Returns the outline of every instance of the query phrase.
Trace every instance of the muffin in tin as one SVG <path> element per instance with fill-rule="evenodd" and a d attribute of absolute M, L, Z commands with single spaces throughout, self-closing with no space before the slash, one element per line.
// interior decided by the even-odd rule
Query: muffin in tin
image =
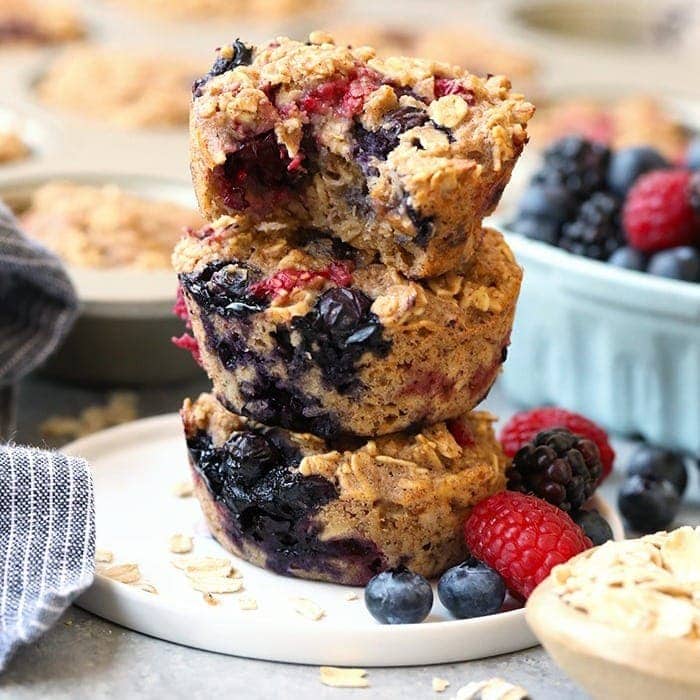
<path fill-rule="evenodd" d="M 441 422 L 415 433 L 400 433 L 375 439 L 328 442 L 314 436 L 267 427 L 225 410 L 211 394 L 202 394 L 194 403 L 187 398 L 181 411 L 197 495 L 211 531 L 224 548 L 254 564 L 282 574 L 351 585 L 363 585 L 379 571 L 402 564 L 427 577 L 435 577 L 467 556 L 462 525 L 474 504 L 505 487 L 505 458 L 492 430 L 493 417 L 483 412 L 467 413 L 449 426 Z"/>
<path fill-rule="evenodd" d="M 262 230 L 241 218 L 223 217 L 210 226 L 186 236 L 177 246 L 173 257 L 201 361 L 213 384 L 215 394 L 230 410 L 268 425 L 334 438 L 339 435 L 382 435 L 438 422 L 468 412 L 485 397 L 505 360 L 522 273 L 500 233 L 486 229 L 477 256 L 444 276 L 416 282 L 369 256 L 317 231 Z"/>
<path fill-rule="evenodd" d="M 362 250 L 378 253 L 382 262 L 415 279 L 443 274 L 478 248 L 482 218 L 494 210 L 527 139 L 526 126 L 535 108 L 512 90 L 504 75 L 482 79 L 450 64 L 404 57 L 378 58 L 368 46 L 355 49 L 335 45 L 331 37 L 316 31 L 307 43 L 280 38 L 254 48 L 238 41 L 221 49 L 209 73 L 195 83 L 190 120 L 192 178 L 202 212 L 210 221 L 221 215 L 245 214 L 257 222 L 285 222 L 326 229 L 334 236 Z"/>

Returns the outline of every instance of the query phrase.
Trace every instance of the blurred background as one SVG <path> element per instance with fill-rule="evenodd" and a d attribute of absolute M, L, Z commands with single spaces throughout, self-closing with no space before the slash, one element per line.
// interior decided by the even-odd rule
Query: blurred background
<path fill-rule="evenodd" d="M 69 340 L 38 377 L 29 379 L 20 395 L 18 441 L 58 443 L 138 415 L 176 410 L 181 398 L 205 386 L 192 359 L 169 341 L 182 333 L 182 325 L 172 314 L 176 283 L 169 267 L 169 252 L 184 227 L 199 225 L 188 173 L 187 118 L 191 82 L 209 68 L 215 48 L 238 37 L 251 43 L 281 34 L 303 39 L 311 29 L 328 29 L 339 42 L 374 45 L 380 53 L 414 55 L 457 63 L 478 74 L 503 73 L 539 108 L 531 127 L 531 142 L 496 215 L 503 224 L 512 218 L 545 149 L 562 136 L 577 134 L 616 150 L 644 145 L 656 150 L 668 164 L 683 164 L 700 122 L 700 5 L 692 0 L 483 0 L 463 1 L 279 0 L 0 0 L 0 195 L 21 218 L 26 232 L 57 252 L 66 263 L 80 295 L 83 313 Z M 602 359 L 586 369 L 604 382 L 582 407 L 577 400 L 589 390 L 566 379 L 582 367 L 562 369 L 561 359 L 572 349 L 558 346 L 544 374 L 528 369 L 544 364 L 515 328 L 513 360 L 504 385 L 517 404 L 558 403 L 587 412 L 613 428 L 698 453 L 700 445 L 663 427 L 648 430 L 617 408 L 620 385 Z M 667 402 L 687 401 L 680 393 L 664 396 L 669 350 L 644 358 L 644 372 L 658 363 L 665 376 L 625 385 L 630 405 L 651 405 L 657 424 L 668 413 Z M 697 349 L 684 363 L 685 390 L 694 392 L 687 428 L 700 435 L 700 361 Z M 696 344 L 700 298 L 679 282 L 679 297 L 692 306 L 682 323 L 696 334 L 683 338 L 674 330 L 673 341 Z M 534 327 L 533 314 L 541 314 L 541 300 L 525 287 L 519 323 Z M 634 298 L 654 306 L 655 291 L 623 273 L 622 286 Z M 633 361 L 607 335 L 600 353 L 634 374 Z M 588 301 L 586 322 L 596 327 L 607 300 Z M 532 279 L 547 279 L 553 268 L 540 260 L 532 263 Z M 657 316 L 673 304 L 675 288 L 667 287 Z M 594 288 L 604 273 L 595 270 L 580 285 Z"/>

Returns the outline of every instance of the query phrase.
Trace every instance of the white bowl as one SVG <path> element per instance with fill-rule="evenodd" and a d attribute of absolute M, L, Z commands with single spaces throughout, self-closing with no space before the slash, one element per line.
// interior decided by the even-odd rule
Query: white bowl
<path fill-rule="evenodd" d="M 621 434 L 638 434 L 651 443 L 700 455 L 700 285 L 656 277 L 648 274 L 625 270 L 578 256 L 504 230 L 509 242 L 525 273 L 503 385 L 511 398 L 522 405 L 556 404 L 581 413 Z"/>

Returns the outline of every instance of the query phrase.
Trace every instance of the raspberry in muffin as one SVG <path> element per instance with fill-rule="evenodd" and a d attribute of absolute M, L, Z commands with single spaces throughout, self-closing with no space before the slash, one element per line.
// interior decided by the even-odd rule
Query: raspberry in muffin
<path fill-rule="evenodd" d="M 481 219 L 494 209 L 527 139 L 526 126 L 535 109 L 519 95 L 511 94 L 509 81 L 503 76 L 482 79 L 447 64 L 411 58 L 376 58 L 372 49 L 336 46 L 330 37 L 316 31 L 307 44 L 282 38 L 255 48 L 238 41 L 221 49 L 211 71 L 195 83 L 191 113 L 191 170 L 201 210 L 210 222 L 220 216 L 244 213 L 256 222 L 294 223 L 321 229 L 359 249 L 379 254 L 382 262 L 415 279 L 443 274 L 475 251 L 481 238 Z"/>
<path fill-rule="evenodd" d="M 187 398 L 181 411 L 197 496 L 211 531 L 222 546 L 251 563 L 282 574 L 351 585 L 364 585 L 376 572 L 402 564 L 427 577 L 435 577 L 467 556 L 461 525 L 476 503 L 504 488 L 505 459 L 492 431 L 493 416 L 479 411 L 462 417 L 462 432 L 470 437 L 460 445 L 444 422 L 415 433 L 403 433 L 345 444 L 327 442 L 314 436 L 267 427 L 226 411 L 211 395 L 203 394 L 194 403 Z"/>
<path fill-rule="evenodd" d="M 377 436 L 452 418 L 472 409 L 486 396 L 505 358 L 522 274 L 501 234 L 487 228 L 476 256 L 443 276 L 415 282 L 368 255 L 314 230 L 280 231 L 279 227 L 253 226 L 243 218 L 223 217 L 214 224 L 186 237 L 177 245 L 173 259 L 203 366 L 213 382 L 215 393 L 230 410 L 266 424 L 328 437 L 340 434 Z"/>

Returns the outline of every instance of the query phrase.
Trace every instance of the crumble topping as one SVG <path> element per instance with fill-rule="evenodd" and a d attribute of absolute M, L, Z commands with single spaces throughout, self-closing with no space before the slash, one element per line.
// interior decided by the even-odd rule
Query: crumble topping
<path fill-rule="evenodd" d="M 30 153 L 30 149 L 24 142 L 19 134 L 11 130 L 0 130 L 0 164 L 8 163 L 24 159 L 28 157 Z"/>
<path fill-rule="evenodd" d="M 564 603 L 589 616 L 591 620 L 632 632 L 643 632 L 673 638 L 700 639 L 700 527 L 692 528 L 687 526 L 668 533 L 662 532 L 637 539 L 606 543 L 555 568 L 552 572 L 556 592 Z"/>
<path fill-rule="evenodd" d="M 70 49 L 55 58 L 39 81 L 36 88 L 39 99 L 48 106 L 72 112 L 78 116 L 99 120 L 120 128 L 169 127 L 187 125 L 191 84 L 201 70 L 198 62 L 187 57 L 171 58 L 165 62 L 161 56 L 89 46 Z"/>
<path fill-rule="evenodd" d="M 65 443 L 107 428 L 133 421 L 137 418 L 137 395 L 131 392 L 116 392 L 109 396 L 107 404 L 90 406 L 84 409 L 77 417 L 67 416 L 52 416 L 42 423 L 39 428 L 40 433 L 44 439 L 54 442 Z"/>
<path fill-rule="evenodd" d="M 152 200 L 125 191 L 115 185 L 92 186 L 68 182 L 56 181 L 41 186 L 33 193 L 30 207 L 21 215 L 21 223 L 28 234 L 50 248 L 68 263 L 80 267 L 100 268 L 129 267 L 141 269 L 168 269 L 172 248 L 186 227 L 198 228 L 203 222 L 198 213 L 186 207 L 170 202 Z"/>

